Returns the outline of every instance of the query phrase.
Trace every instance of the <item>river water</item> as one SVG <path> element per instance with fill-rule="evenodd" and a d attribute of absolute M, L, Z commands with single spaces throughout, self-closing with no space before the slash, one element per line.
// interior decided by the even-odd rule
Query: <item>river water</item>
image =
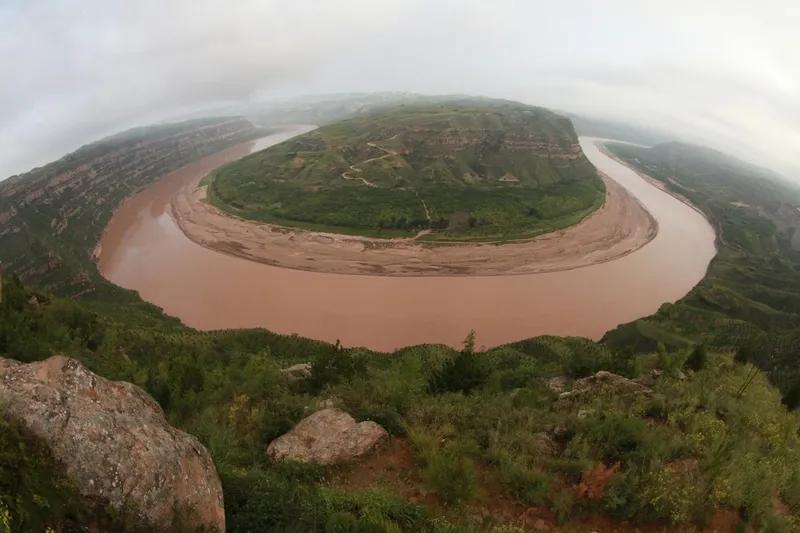
<path fill-rule="evenodd" d="M 387 277 L 327 274 L 277 268 L 209 250 L 187 239 L 170 216 L 170 200 L 181 187 L 192 187 L 213 168 L 308 130 L 298 127 L 200 159 L 170 174 L 124 203 L 113 217 L 102 238 L 98 262 L 101 273 L 113 283 L 138 291 L 142 298 L 157 305 L 186 324 L 199 329 L 264 327 L 273 331 L 387 351 L 421 342 L 459 345 L 472 328 L 476 331 L 478 346 L 491 346 L 544 334 L 581 336 L 597 339 L 615 326 L 655 312 L 661 304 L 682 298 L 703 276 L 715 253 L 714 230 L 699 212 L 647 182 L 627 167 L 603 154 L 594 139 L 580 138 L 585 155 L 599 169 L 628 189 L 659 222 L 659 234 L 645 246 L 621 259 L 567 271 L 527 275 L 475 277 Z"/>

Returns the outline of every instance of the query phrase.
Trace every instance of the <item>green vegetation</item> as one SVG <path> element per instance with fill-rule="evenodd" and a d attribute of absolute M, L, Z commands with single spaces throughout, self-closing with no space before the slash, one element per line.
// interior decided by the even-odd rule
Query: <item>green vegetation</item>
<path fill-rule="evenodd" d="M 66 481 L 47 452 L 24 438 L 16 428 L 5 421 L 2 415 L 2 406 L 0 406 L 0 533 L 8 533 L 12 531 L 44 531 L 46 526 L 53 524 L 50 517 L 57 517 L 60 523 L 69 523 L 79 518 L 81 508 L 76 489 Z"/>
<path fill-rule="evenodd" d="M 205 119 L 133 129 L 85 146 L 50 164 L 0 182 L 0 270 L 13 272 L 39 287 L 46 287 L 61 294 L 80 295 L 100 291 L 106 294 L 96 296 L 118 299 L 129 293 L 103 281 L 92 259 L 92 253 L 114 211 L 123 200 L 151 183 L 161 176 L 199 158 L 267 133 L 241 118 L 222 117 Z"/>
<path fill-rule="evenodd" d="M 623 326 L 607 334 L 606 343 L 617 350 L 641 352 L 654 350 L 659 342 L 670 348 L 677 348 L 700 342 L 710 349 L 739 351 L 741 361 L 750 361 L 766 371 L 772 380 L 785 394 L 786 401 L 794 405 L 800 388 L 800 281 L 800 188 L 766 171 L 714 151 L 690 145 L 671 143 L 656 146 L 651 149 L 619 144 L 608 145 L 614 154 L 661 182 L 671 191 L 688 199 L 709 217 L 717 231 L 719 251 L 706 276 L 687 296 L 675 304 L 666 304 L 654 315 Z"/>
<path fill-rule="evenodd" d="M 480 352 L 471 334 L 460 351 L 441 346 L 412 346 L 388 355 L 259 330 L 200 332 L 193 330 L 98 276 L 89 255 L 123 190 L 104 195 L 96 216 L 66 191 L 51 192 L 46 202 L 20 202 L 20 180 L 0 186 L 0 213 L 15 212 L 0 234 L 0 259 L 30 285 L 5 275 L 0 306 L 0 356 L 31 362 L 59 353 L 77 358 L 101 376 L 135 382 L 158 400 L 173 425 L 198 436 L 211 452 L 223 482 L 229 531 L 507 531 L 529 507 L 542 508 L 567 532 L 598 515 L 685 531 L 711 522 L 721 510 L 732 514 L 743 530 L 792 531 L 800 528 L 800 442 L 797 413 L 786 409 L 800 403 L 797 319 L 800 310 L 794 206 L 799 205 L 797 190 L 757 170 L 715 154 L 678 144 L 646 150 L 617 146 L 612 149 L 703 209 L 717 226 L 721 247 L 706 279 L 683 300 L 609 334 L 603 344 L 575 338 L 539 337 Z M 410 464 L 397 464 L 390 477 L 353 488 L 341 482 L 348 469 L 267 463 L 264 447 L 328 399 L 357 418 L 380 422 L 410 454 Z M 82 521 L 80 503 L 46 453 L 8 424 L 0 425 L 0 532 L 38 530 Z M 637 380 L 650 392 L 632 393 L 623 386 L 560 398 L 555 381 L 570 390 L 575 381 L 603 369 Z M 279 369 L 300 362 L 314 365 L 310 380 L 291 382 Z M 50 229 L 68 205 L 79 213 L 54 237 Z"/>
<path fill-rule="evenodd" d="M 475 351 L 472 334 L 461 351 L 441 346 L 406 347 L 390 356 L 257 330 L 199 333 L 124 304 L 116 312 L 30 290 L 13 280 L 6 280 L 0 312 L 0 354 L 26 361 L 63 353 L 78 358 L 99 374 L 139 384 L 163 405 L 171 423 L 198 436 L 210 450 L 223 480 L 230 531 L 423 531 L 490 530 L 504 521 L 487 526 L 483 516 L 497 500 L 522 511 L 530 505 L 544 506 L 567 523 L 599 513 L 647 523 L 703 525 L 720 509 L 732 509 L 757 528 L 780 522 L 795 528 L 800 511 L 800 441 L 797 415 L 788 413 L 763 375 L 735 362 L 732 354 L 701 350 L 705 362 L 697 366 L 698 350 L 686 349 L 635 355 L 619 353 L 585 339 L 541 337 L 482 352 Z M 353 491 L 338 487 L 331 469 L 297 464 L 270 465 L 264 447 L 328 398 L 359 419 L 374 419 L 411 448 L 415 462 L 404 483 L 424 488 L 437 498 L 426 505 L 408 502 L 403 487 L 378 484 Z M 551 377 L 565 376 L 566 384 L 602 369 L 639 379 L 653 392 L 635 395 L 620 387 L 562 399 L 548 384 Z M 24 479 L 14 482 L 44 498 L 38 517 L 51 525 L 68 514 L 59 502 Z M 581 488 L 600 464 L 617 472 L 597 493 L 587 497 Z M 279 369 L 300 362 L 313 363 L 311 379 L 292 383 Z M 775 511 L 775 497 L 790 511 Z M 15 517 L 21 511 L 5 503 Z"/>
<path fill-rule="evenodd" d="M 426 104 L 403 105 L 331 124 L 227 165 L 213 174 L 208 196 L 216 206 L 239 216 L 288 226 L 378 237 L 411 236 L 422 230 L 432 230 L 425 240 L 500 240 L 529 237 L 573 224 L 601 205 L 605 188 L 589 161 L 581 153 L 570 121 L 546 110 L 505 101 L 469 99 Z"/>

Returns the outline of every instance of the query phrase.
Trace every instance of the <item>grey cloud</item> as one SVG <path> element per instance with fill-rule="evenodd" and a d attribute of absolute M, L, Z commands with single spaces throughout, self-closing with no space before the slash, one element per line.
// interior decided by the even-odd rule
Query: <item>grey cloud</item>
<path fill-rule="evenodd" d="M 0 68 L 6 75 L 0 90 L 1 177 L 53 159 L 83 143 L 127 127 L 276 96 L 347 91 L 399 90 L 432 93 L 459 92 L 511 98 L 560 109 L 666 127 L 687 140 L 703 142 L 790 173 L 797 172 L 800 149 L 800 10 L 793 1 L 638 2 L 633 0 L 552 2 L 512 0 L 402 1 L 331 0 L 259 1 L 176 0 L 172 1 L 56 0 L 45 2 L 8 1 L 0 4 Z"/>

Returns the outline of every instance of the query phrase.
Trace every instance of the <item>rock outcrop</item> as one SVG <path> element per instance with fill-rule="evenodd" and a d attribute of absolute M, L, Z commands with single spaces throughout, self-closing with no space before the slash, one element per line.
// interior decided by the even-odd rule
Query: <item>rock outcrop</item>
<path fill-rule="evenodd" d="M 312 374 L 312 367 L 311 363 L 299 363 L 286 368 L 281 369 L 280 372 L 286 376 L 287 380 L 291 382 L 302 381 L 311 378 Z"/>
<path fill-rule="evenodd" d="M 57 355 L 41 362 L 26 364 L 0 358 L 0 412 L 26 435 L 46 446 L 98 517 L 108 510 L 126 524 L 125 530 L 186 531 L 225 531 L 225 518 L 221 484 L 209 453 L 196 438 L 170 426 L 158 404 L 142 390 L 130 383 L 110 381 L 94 374 L 76 360 Z"/>
<path fill-rule="evenodd" d="M 271 442 L 267 449 L 267 455 L 273 462 L 287 459 L 305 462 L 311 462 L 326 465 L 348 461 L 363 455 L 373 449 L 389 436 L 387 432 L 375 422 L 367 421 L 358 423 L 346 412 L 333 408 L 328 408 L 317 412 L 300 421 L 292 430 Z"/>
<path fill-rule="evenodd" d="M 649 394 L 653 391 L 640 383 L 607 371 L 599 371 L 595 374 L 575 381 L 571 390 L 560 394 L 558 399 L 565 400 L 575 398 L 582 397 L 588 394 L 595 395 L 603 393 L 609 393 L 617 395 L 634 394 Z"/>

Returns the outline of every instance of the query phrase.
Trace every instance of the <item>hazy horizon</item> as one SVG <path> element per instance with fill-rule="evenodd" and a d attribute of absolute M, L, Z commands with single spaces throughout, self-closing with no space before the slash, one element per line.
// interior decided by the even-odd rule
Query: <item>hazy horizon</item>
<path fill-rule="evenodd" d="M 130 3 L 54 1 L 35 3 L 12 1 L 0 5 L 0 21 L 7 30 L 0 38 L 1 66 L 13 76 L 0 89 L 0 108 L 5 119 L 0 127 L 0 140 L 5 148 L 0 163 L 0 180 L 53 160 L 86 143 L 127 128 L 302 95 L 394 91 L 428 94 L 456 93 L 499 97 L 667 132 L 687 141 L 701 143 L 800 180 L 800 46 L 800 7 L 789 1 L 677 3 L 658 6 L 629 1 L 606 2 L 601 12 L 589 1 L 558 4 L 506 0 L 487 4 L 476 2 L 391 2 L 335 1 L 325 3 L 176 1 L 165 5 L 151 1 Z"/>

